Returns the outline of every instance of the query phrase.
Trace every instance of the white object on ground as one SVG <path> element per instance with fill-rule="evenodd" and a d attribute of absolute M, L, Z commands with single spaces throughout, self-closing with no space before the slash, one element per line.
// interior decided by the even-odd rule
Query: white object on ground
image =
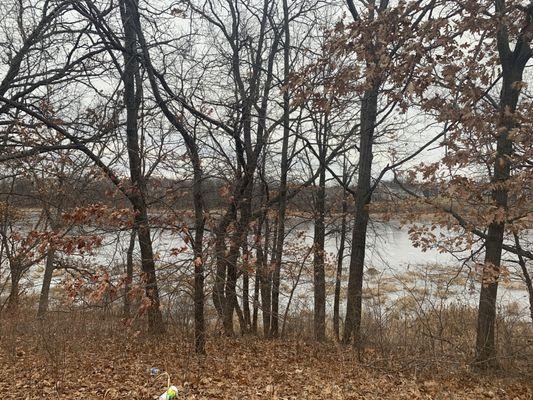
<path fill-rule="evenodd" d="M 159 400 L 173 400 L 177 398 L 178 390 L 176 386 L 170 386 L 166 392 L 160 395 Z"/>

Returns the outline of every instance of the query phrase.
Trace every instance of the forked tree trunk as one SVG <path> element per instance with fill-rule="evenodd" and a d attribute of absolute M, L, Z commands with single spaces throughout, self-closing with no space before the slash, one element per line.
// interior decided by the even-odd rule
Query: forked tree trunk
<path fill-rule="evenodd" d="M 148 328 L 151 333 L 159 334 L 165 331 L 160 306 L 160 302 L 149 221 L 145 197 L 146 193 L 146 187 L 143 175 L 138 130 L 138 118 L 139 108 L 142 101 L 142 84 L 139 71 L 139 65 L 137 57 L 137 37 L 135 23 L 137 15 L 137 0 L 122 0 L 120 4 L 122 23 L 124 30 L 124 69 L 122 77 L 124 84 L 124 103 L 127 111 L 126 122 L 126 136 L 131 184 L 129 199 L 133 206 L 135 213 L 135 221 L 141 256 L 141 265 L 146 295 L 149 301 L 146 312 L 148 317 Z"/>
<path fill-rule="evenodd" d="M 138 8 L 134 6 L 135 14 L 135 25 L 137 29 L 137 37 L 142 48 L 144 65 L 147 71 L 150 84 L 158 105 L 167 119 L 178 131 L 183 137 L 193 168 L 193 203 L 195 219 L 195 232 L 193 244 L 194 286 L 194 294 L 195 348 L 196 354 L 205 354 L 205 350 L 204 283 L 204 268 L 203 241 L 205 226 L 205 218 L 204 213 L 205 205 L 203 191 L 203 171 L 200 159 L 196 136 L 189 131 L 169 108 L 166 102 L 161 95 L 156 77 L 156 73 L 150 60 L 150 53 L 142 29 Z M 164 89 L 170 97 L 176 97 L 166 81 L 159 74 L 159 79 Z"/>

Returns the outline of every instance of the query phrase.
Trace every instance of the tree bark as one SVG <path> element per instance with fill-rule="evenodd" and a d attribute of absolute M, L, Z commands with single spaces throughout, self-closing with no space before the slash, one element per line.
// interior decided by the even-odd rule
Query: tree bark
<path fill-rule="evenodd" d="M 213 287 L 213 303 L 219 317 L 219 318 L 223 318 L 224 312 L 225 297 L 224 290 L 224 285 L 226 278 L 227 263 L 226 256 L 226 230 L 228 229 L 231 219 L 230 213 L 226 213 L 218 225 L 215 234 L 215 243 L 214 247 L 216 259 L 216 268 Z"/>
<path fill-rule="evenodd" d="M 251 314 L 249 298 L 249 274 L 248 270 L 249 266 L 248 261 L 249 257 L 248 248 L 247 237 L 243 238 L 242 255 L 242 275 L 243 279 L 242 282 L 243 286 L 242 291 L 243 318 L 244 324 L 244 328 L 243 333 L 249 333 L 251 329 Z"/>
<path fill-rule="evenodd" d="M 9 295 L 7 301 L 7 313 L 10 315 L 16 315 L 18 312 L 20 300 L 20 285 L 21 273 L 19 267 L 11 267 L 11 286 Z"/>
<path fill-rule="evenodd" d="M 131 287 L 133 280 L 133 255 L 137 233 L 135 228 L 132 228 L 130 235 L 130 239 L 128 247 L 126 254 L 126 278 L 124 288 L 124 293 L 123 314 L 124 318 L 131 318 L 131 302 L 130 295 Z"/>
<path fill-rule="evenodd" d="M 237 274 L 236 265 L 239 252 L 239 246 L 234 244 L 230 246 L 229 254 L 227 256 L 227 263 L 225 289 L 225 298 L 223 320 L 224 331 L 227 336 L 234 336 L 233 319 L 233 313 L 237 306 L 236 284 L 237 278 Z"/>
<path fill-rule="evenodd" d="M 519 35 L 514 50 L 510 49 L 508 29 L 504 21 L 499 24 L 496 38 L 503 78 L 499 102 L 499 122 L 497 128 L 496 153 L 491 180 L 493 184 L 492 197 L 494 203 L 499 209 L 508 210 L 508 189 L 505 182 L 510 178 L 511 168 L 511 158 L 513 150 L 513 144 L 508 134 L 516 127 L 515 113 L 521 89 L 517 83 L 522 81 L 524 69 L 532 55 L 532 51 L 530 47 L 533 18 L 533 7 L 526 8 L 526 25 Z M 505 222 L 495 218 L 489 226 L 485 246 L 485 260 L 482 275 L 482 284 L 480 294 L 477 327 L 475 365 L 482 368 L 495 368 L 499 366 L 496 349 L 495 338 L 496 305 L 505 227 Z M 499 0 L 495 2 L 496 12 L 504 16 L 507 12 L 505 1 Z"/>
<path fill-rule="evenodd" d="M 49 306 L 49 298 L 50 288 L 54 270 L 54 263 L 55 253 L 54 249 L 50 248 L 47 252 L 45 264 L 45 268 L 41 290 L 40 295 L 37 316 L 38 318 L 42 318 L 47 313 Z"/>
<path fill-rule="evenodd" d="M 498 364 L 495 337 L 496 306 L 505 225 L 504 221 L 494 220 L 489 226 L 485 248 L 485 259 L 482 274 L 482 283 L 479 302 L 477 327 L 475 364 L 483 368 L 497 368 Z M 522 80 L 522 70 L 517 70 L 508 59 L 502 59 L 503 71 L 503 80 L 500 98 L 500 124 L 499 129 L 500 133 L 497 138 L 496 157 L 494 163 L 494 173 L 491 181 L 495 184 L 492 194 L 493 201 L 501 209 L 506 210 L 508 205 L 508 192 L 505 183 L 510 178 L 510 157 L 512 153 L 512 141 L 508 138 L 509 133 L 516 125 L 512 114 L 515 112 L 518 99 L 519 91 L 513 88 L 513 83 Z"/>
<path fill-rule="evenodd" d="M 531 277 L 527 268 L 526 260 L 519 253 L 518 258 L 518 262 L 521 268 L 524 279 L 528 293 L 529 298 L 530 316 L 533 324 L 533 283 Z M 514 235 L 516 248 L 521 251 L 520 241 L 518 235 L 515 233 Z"/>
<path fill-rule="evenodd" d="M 122 0 L 120 6 L 125 38 L 123 55 L 124 59 L 124 69 L 122 78 L 124 83 L 124 103 L 127 111 L 126 124 L 126 134 L 129 164 L 131 184 L 130 194 L 129 198 L 135 211 L 135 221 L 141 256 L 141 265 L 145 287 L 145 292 L 149 302 L 147 309 L 149 332 L 157 334 L 165 331 L 160 306 L 160 302 L 148 215 L 145 197 L 146 193 L 146 187 L 143 175 L 138 130 L 138 113 L 142 98 L 142 83 L 140 79 L 136 42 L 137 38 L 135 23 L 137 12 L 137 5 L 136 0 Z"/>
<path fill-rule="evenodd" d="M 378 83 L 374 83 L 372 88 L 365 92 L 362 103 L 361 112 L 360 151 L 358 167 L 358 181 L 355 199 L 355 219 L 352 234 L 352 242 L 350 262 L 345 327 L 343 338 L 343 342 L 348 343 L 354 335 L 355 341 L 359 345 L 359 339 L 362 309 L 362 294 L 367 227 L 369 218 L 368 204 L 370 204 L 371 174 L 373 151 L 373 139 L 377 113 Z"/>
<path fill-rule="evenodd" d="M 264 216 L 264 239 L 262 242 L 261 237 L 258 238 L 257 247 L 257 266 L 259 278 L 259 285 L 261 300 L 262 321 L 263 329 L 263 335 L 265 338 L 269 336 L 270 332 L 271 312 L 271 275 L 268 269 L 268 255 L 270 232 L 269 219 L 265 211 Z M 262 229 L 261 225 L 258 229 Z"/>
<path fill-rule="evenodd" d="M 288 88 L 290 68 L 290 41 L 289 18 L 289 10 L 287 0 L 283 0 L 284 32 L 284 85 L 285 89 L 283 92 L 283 133 L 281 155 L 281 172 L 279 194 L 280 192 L 276 235 L 274 271 L 272 285 L 272 306 L 270 330 L 270 336 L 275 337 L 279 337 L 279 302 L 280 280 L 283 250 L 285 235 L 285 224 L 287 200 L 287 179 L 289 163 L 288 160 L 288 146 L 290 134 L 290 98 Z"/>
<path fill-rule="evenodd" d="M 197 354 L 205 354 L 205 348 L 206 334 L 205 329 L 204 302 L 204 267 L 203 244 L 205 225 L 205 221 L 204 210 L 205 206 L 202 183 L 203 181 L 203 173 L 196 143 L 191 141 L 188 146 L 189 153 L 193 166 L 194 171 L 193 192 L 193 198 L 195 217 L 195 228 L 194 245 L 193 249 L 194 253 L 194 269 L 195 273 L 194 286 L 194 308 L 195 330 L 195 350 Z"/>
<path fill-rule="evenodd" d="M 276 251 L 275 247 L 277 242 L 277 235 L 278 231 L 277 226 L 277 217 L 274 221 L 274 226 L 270 229 L 270 222 L 267 218 L 265 233 L 265 251 L 263 263 L 264 269 L 264 274 L 262 278 L 262 302 L 263 306 L 264 334 L 265 337 L 271 337 L 272 325 L 274 319 L 273 312 L 279 310 L 279 304 L 274 305 L 273 303 L 278 301 L 279 295 L 279 280 L 276 277 L 277 266 L 275 264 Z M 269 260 L 269 234 L 273 234 L 270 247 L 270 263 Z M 278 291 L 278 295 L 275 296 L 275 291 Z M 277 279 L 278 283 L 273 283 Z M 264 319 L 268 317 L 268 322 Z M 266 329 L 268 326 L 268 332 Z"/>
<path fill-rule="evenodd" d="M 342 208 L 342 216 L 340 234 L 340 240 L 337 261 L 336 277 L 335 284 L 334 297 L 333 320 L 334 334 L 336 339 L 340 340 L 340 298 L 342 275 L 344 252 L 345 251 L 347 216 L 347 191 L 343 189 Z M 343 179 L 345 186 L 347 183 L 346 172 L 345 170 Z"/>
<path fill-rule="evenodd" d="M 261 277 L 259 266 L 260 265 L 256 265 L 256 270 L 254 280 L 253 304 L 252 318 L 251 327 L 251 333 L 257 336 L 258 324 L 259 302 L 259 297 Z"/>
<path fill-rule="evenodd" d="M 325 207 L 326 195 L 325 188 L 326 172 L 325 168 L 321 168 L 319 176 L 319 184 L 316 191 L 315 210 L 314 237 L 313 249 L 314 293 L 314 336 L 317 341 L 324 341 L 326 335 L 325 330 L 326 326 L 325 309 L 326 299 L 324 250 L 325 244 Z M 322 129 L 318 132 L 319 154 L 321 167 L 325 164 L 326 148 L 327 117 L 326 115 Z"/>

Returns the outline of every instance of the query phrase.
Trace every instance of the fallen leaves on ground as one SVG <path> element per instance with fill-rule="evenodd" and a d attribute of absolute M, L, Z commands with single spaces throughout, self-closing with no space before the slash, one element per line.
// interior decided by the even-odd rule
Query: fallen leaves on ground
<path fill-rule="evenodd" d="M 515 378 L 478 375 L 464 370 L 423 378 L 407 374 L 379 371 L 360 365 L 350 349 L 332 344 L 319 345 L 293 341 L 270 341 L 250 337 L 238 339 L 214 338 L 208 343 L 207 356 L 198 359 L 192 352 L 190 341 L 182 339 L 176 334 L 157 339 L 135 335 L 118 338 L 110 333 L 107 338 L 82 336 L 61 341 L 56 338 L 52 346 L 38 335 L 29 333 L 17 338 L 12 347 L 4 345 L 0 351 L 0 392 L 2 400 L 69 399 L 116 399 L 143 400 L 154 399 L 165 390 L 167 383 L 166 371 L 170 376 L 172 383 L 180 389 L 180 399 L 432 399 L 533 399 L 533 388 L 526 378 Z M 162 371 L 154 377 L 149 373 L 152 366 Z"/>

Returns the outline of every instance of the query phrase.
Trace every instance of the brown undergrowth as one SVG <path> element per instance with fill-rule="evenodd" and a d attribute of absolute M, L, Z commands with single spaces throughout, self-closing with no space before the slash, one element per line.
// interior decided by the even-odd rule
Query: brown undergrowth
<path fill-rule="evenodd" d="M 180 399 L 533 399 L 532 381 L 526 375 L 503 373 L 487 375 L 472 372 L 466 367 L 462 368 L 443 365 L 432 372 L 427 371 L 420 373 L 389 369 L 375 368 L 373 361 L 377 355 L 373 352 L 358 353 L 349 348 L 330 343 L 320 345 L 297 340 L 266 340 L 250 337 L 231 339 L 218 337 L 208 340 L 207 356 L 199 358 L 193 354 L 190 338 L 169 328 L 167 335 L 157 338 L 146 336 L 137 328 L 124 326 L 119 320 L 85 313 L 52 315 L 42 321 L 36 321 L 28 317 L 2 318 L 0 357 L 0 399 L 62 399 L 66 400 L 87 399 L 154 399 L 164 391 L 167 381 L 165 374 L 152 376 L 149 369 L 154 367 L 170 375 L 172 383 L 180 388 Z"/>

